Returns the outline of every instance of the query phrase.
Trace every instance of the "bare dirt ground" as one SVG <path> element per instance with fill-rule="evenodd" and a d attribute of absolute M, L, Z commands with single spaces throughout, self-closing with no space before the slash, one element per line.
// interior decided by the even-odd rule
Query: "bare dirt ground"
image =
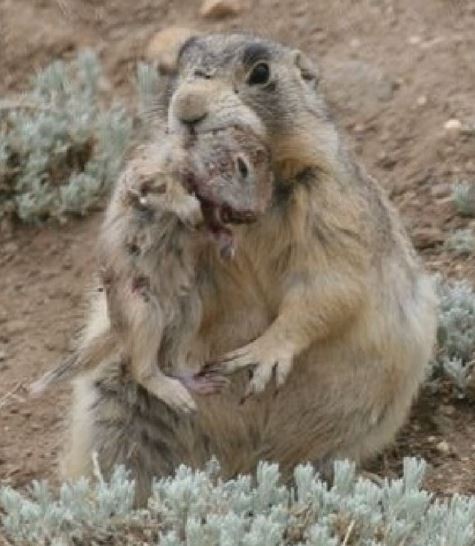
<path fill-rule="evenodd" d="M 241 15 L 211 23 L 199 17 L 199 0 L 114 0 L 0 0 L 0 94 L 20 90 L 28 84 L 28 75 L 56 57 L 70 58 L 84 45 L 98 50 L 118 94 L 128 98 L 133 88 L 134 67 L 152 33 L 175 23 L 205 30 L 250 29 L 301 48 L 320 61 L 330 103 L 351 144 L 369 172 L 381 180 L 401 212 L 407 228 L 430 269 L 475 283 L 475 258 L 456 257 L 445 250 L 442 243 L 456 228 L 469 227 L 470 221 L 458 216 L 450 198 L 451 186 L 455 181 L 475 179 L 475 135 L 448 137 L 442 126 L 450 117 L 475 125 L 475 0 L 335 0 L 331 2 L 308 0 L 256 0 Z M 55 478 L 57 456 L 69 393 L 67 387 L 39 400 L 26 400 L 22 386 L 40 375 L 62 352 L 81 317 L 83 296 L 92 272 L 94 239 L 101 215 L 94 215 L 85 220 L 72 221 L 63 226 L 21 227 L 0 232 L 0 481 L 21 487 L 33 478 Z M 373 470 L 390 476 L 400 471 L 402 456 L 421 455 L 431 463 L 426 485 L 438 493 L 475 493 L 475 401 L 454 399 L 448 388 L 446 393 L 421 396 L 397 442 L 372 465 Z"/>

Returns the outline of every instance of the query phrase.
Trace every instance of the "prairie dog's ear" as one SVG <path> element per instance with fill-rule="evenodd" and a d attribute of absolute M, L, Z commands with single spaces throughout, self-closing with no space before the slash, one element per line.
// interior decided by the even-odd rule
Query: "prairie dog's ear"
<path fill-rule="evenodd" d="M 184 45 L 200 35 L 200 32 L 192 29 L 181 27 L 170 27 L 161 31 L 152 36 L 146 49 L 145 55 L 148 61 L 152 63 L 159 73 L 163 75 L 174 75 L 177 70 L 178 59 Z"/>
<path fill-rule="evenodd" d="M 299 71 L 301 77 L 303 81 L 313 87 L 317 86 L 319 79 L 319 72 L 317 68 L 313 62 L 303 53 L 299 50 L 294 50 L 293 55 L 294 64 Z"/>

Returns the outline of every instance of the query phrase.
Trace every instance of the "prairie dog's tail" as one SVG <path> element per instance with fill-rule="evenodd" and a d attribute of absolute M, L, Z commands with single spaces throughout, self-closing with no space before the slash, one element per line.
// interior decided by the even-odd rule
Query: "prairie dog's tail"
<path fill-rule="evenodd" d="M 37 380 L 30 385 L 29 392 L 31 396 L 38 396 L 42 394 L 53 384 L 61 382 L 73 378 L 82 373 L 99 365 L 103 361 L 117 350 L 118 338 L 111 333 L 107 332 L 88 341 L 85 346 L 80 346 L 73 354 L 62 360 L 52 369 L 47 372 Z"/>

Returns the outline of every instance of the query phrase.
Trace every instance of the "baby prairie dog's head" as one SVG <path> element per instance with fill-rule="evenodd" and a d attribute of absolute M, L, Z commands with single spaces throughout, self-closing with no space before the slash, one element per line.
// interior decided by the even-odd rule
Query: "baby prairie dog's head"
<path fill-rule="evenodd" d="M 270 159 L 270 152 L 263 140 L 257 137 L 252 131 L 233 127 L 225 129 L 199 133 L 188 146 L 188 161 L 185 184 L 199 199 L 203 205 L 213 206 L 216 216 L 223 223 L 247 223 L 255 221 L 261 213 L 265 212 L 270 202 L 273 188 L 273 178 Z"/>
<path fill-rule="evenodd" d="M 244 130 L 236 127 L 200 133 L 193 138 L 188 146 L 188 160 L 183 178 L 189 191 L 198 198 L 201 204 L 205 227 L 217 242 L 221 257 L 232 257 L 235 251 L 233 234 L 230 224 L 249 223 L 256 221 L 267 208 L 271 200 L 273 185 L 273 177 L 270 160 L 270 153 L 264 142 L 248 129 Z"/>
<path fill-rule="evenodd" d="M 183 138 L 172 134 L 159 143 L 146 148 L 146 152 L 129 165 L 123 178 L 122 191 L 125 212 L 155 224 L 166 216 L 175 216 L 191 228 L 203 227 L 217 244 L 220 254 L 229 257 L 234 254 L 234 239 L 229 224 L 254 222 L 267 207 L 271 199 L 273 184 L 269 150 L 254 133 L 236 128 L 230 128 L 203 133 L 184 142 Z"/>
<path fill-rule="evenodd" d="M 288 171 L 289 162 L 294 163 L 291 170 L 300 171 L 314 163 L 321 142 L 326 146 L 336 143 L 335 131 L 329 122 L 324 103 L 317 89 L 318 77 L 316 68 L 303 53 L 268 40 L 245 34 L 212 34 L 193 38 L 183 44 L 178 58 L 176 75 L 169 93 L 167 124 L 169 133 L 200 135 L 204 133 L 235 127 L 251 132 L 264 141 L 272 153 L 273 169 L 278 178 L 282 178 L 282 170 Z"/>

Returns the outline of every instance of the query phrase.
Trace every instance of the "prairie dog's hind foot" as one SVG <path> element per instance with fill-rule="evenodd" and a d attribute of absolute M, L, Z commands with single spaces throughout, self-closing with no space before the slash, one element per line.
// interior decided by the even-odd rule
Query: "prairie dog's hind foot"
<path fill-rule="evenodd" d="M 221 373 L 209 372 L 197 372 L 199 373 L 191 374 L 193 373 L 175 375 L 176 378 L 181 381 L 184 386 L 190 391 L 200 395 L 208 395 L 217 394 L 229 386 L 230 380 Z"/>
<path fill-rule="evenodd" d="M 187 388 L 180 379 L 174 378 L 161 374 L 158 376 L 152 376 L 146 379 L 139 380 L 139 383 L 149 392 L 155 396 L 177 412 L 181 412 L 187 414 L 195 412 L 197 408 L 196 404 Z"/>

